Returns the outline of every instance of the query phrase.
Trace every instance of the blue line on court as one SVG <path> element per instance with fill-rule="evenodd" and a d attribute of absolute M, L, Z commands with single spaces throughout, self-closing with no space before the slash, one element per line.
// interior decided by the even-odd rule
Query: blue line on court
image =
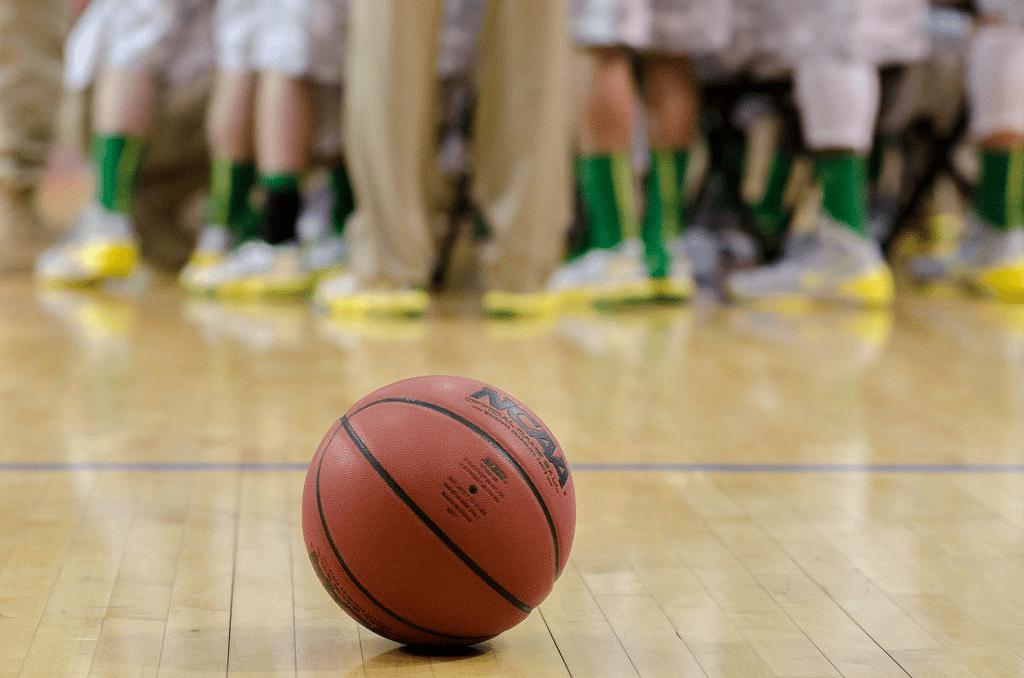
<path fill-rule="evenodd" d="M 572 471 L 580 473 L 600 472 L 725 473 L 737 474 L 754 473 L 788 473 L 792 474 L 845 473 L 879 474 L 892 473 L 963 474 L 1024 474 L 1024 464 L 957 464 L 953 463 L 917 464 L 809 463 L 683 463 L 661 462 L 582 462 L 571 465 Z M 0 472 L 73 472 L 128 471 L 151 472 L 246 472 L 305 471 L 308 464 L 301 462 L 243 462 L 162 461 L 148 462 L 55 461 L 43 462 L 0 462 Z"/>

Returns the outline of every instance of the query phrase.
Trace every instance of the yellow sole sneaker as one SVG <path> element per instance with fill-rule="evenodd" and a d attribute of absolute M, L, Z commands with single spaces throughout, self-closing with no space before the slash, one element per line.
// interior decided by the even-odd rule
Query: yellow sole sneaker
<path fill-rule="evenodd" d="M 118 244 L 100 244 L 84 246 L 72 255 L 82 273 L 73 277 L 56 275 L 46 276 L 39 279 L 44 286 L 57 287 L 78 287 L 94 285 L 108 279 L 118 279 L 130 276 L 136 268 L 139 258 L 138 246 L 127 243 Z"/>
<path fill-rule="evenodd" d="M 1007 264 L 973 271 L 967 274 L 969 284 L 978 290 L 987 294 L 1001 301 L 1018 302 L 1024 301 L 1024 261 L 1018 261 Z"/>
<path fill-rule="evenodd" d="M 258 277 L 246 278 L 220 284 L 215 291 L 217 298 L 233 300 L 282 299 L 300 298 L 308 296 L 312 291 L 314 282 L 310 276 L 295 279 L 279 280 Z"/>

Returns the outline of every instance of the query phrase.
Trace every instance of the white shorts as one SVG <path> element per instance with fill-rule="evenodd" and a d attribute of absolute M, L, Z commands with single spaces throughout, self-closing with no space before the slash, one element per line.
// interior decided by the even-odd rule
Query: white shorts
<path fill-rule="evenodd" d="M 100 71 L 108 68 L 152 71 L 157 77 L 173 83 L 187 82 L 208 71 L 212 62 L 212 0 L 92 0 L 69 34 L 65 44 L 65 86 L 72 91 L 80 91 L 89 86 Z"/>
<path fill-rule="evenodd" d="M 248 71 L 276 71 L 292 77 L 311 78 L 323 83 L 341 82 L 344 69 L 347 0 L 217 0 L 214 33 L 217 66 L 225 70 Z"/>
<path fill-rule="evenodd" d="M 823 57 L 879 65 L 908 62 L 922 58 L 928 53 L 928 0 L 734 0 L 733 15 L 733 36 L 722 58 L 736 62 L 749 62 L 763 59 L 791 66 L 806 59 Z"/>
<path fill-rule="evenodd" d="M 724 49 L 729 38 L 732 0 L 572 0 L 572 26 L 573 36 L 577 43 L 584 47 L 626 46 L 642 52 L 654 52 L 687 55 L 705 54 Z"/>

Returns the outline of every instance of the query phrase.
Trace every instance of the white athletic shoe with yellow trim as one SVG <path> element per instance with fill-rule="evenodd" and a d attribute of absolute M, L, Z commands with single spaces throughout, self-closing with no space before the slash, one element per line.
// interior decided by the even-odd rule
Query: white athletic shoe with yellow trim
<path fill-rule="evenodd" d="M 501 317 L 514 317 L 541 316 L 552 313 L 557 309 L 558 303 L 557 297 L 546 290 L 525 293 L 521 292 L 512 292 L 492 289 L 485 292 L 482 299 L 483 309 L 487 315 Z"/>
<path fill-rule="evenodd" d="M 200 282 L 203 286 L 214 291 L 217 297 L 233 299 L 255 299 L 281 297 L 299 297 L 309 294 L 313 285 L 313 278 L 307 269 L 299 246 L 293 243 L 273 245 L 257 240 L 244 243 L 229 254 L 223 262 L 207 270 L 203 275 Z"/>
<path fill-rule="evenodd" d="M 886 307 L 894 300 L 894 283 L 892 275 L 876 243 L 851 231 L 843 225 L 822 215 L 816 228 L 811 232 L 791 235 L 781 260 L 771 265 L 734 273 L 727 278 L 726 289 L 730 297 L 740 302 L 796 305 L 811 302 L 838 302 L 867 307 Z"/>
<path fill-rule="evenodd" d="M 318 284 L 314 293 L 314 303 L 317 308 L 333 316 L 420 316 L 426 312 L 430 304 L 430 298 L 427 292 L 422 289 L 410 286 L 390 287 L 369 285 L 353 273 L 343 273 L 325 279 Z"/>
<path fill-rule="evenodd" d="M 59 286 L 89 285 L 107 279 L 128 277 L 135 269 L 139 258 L 139 249 L 130 220 L 127 216 L 111 212 L 96 204 L 91 204 L 80 214 L 73 227 L 59 242 L 42 253 L 36 261 L 35 276 L 43 284 Z"/>
<path fill-rule="evenodd" d="M 656 294 L 644 260 L 642 243 L 637 239 L 628 239 L 611 249 L 593 249 L 575 260 L 565 263 L 552 274 L 546 286 L 547 290 L 561 305 L 612 304 L 651 301 Z"/>
<path fill-rule="evenodd" d="M 964 234 L 958 250 L 950 265 L 950 272 L 953 278 L 989 295 L 1005 301 L 1024 301 L 1024 228 L 1020 227 L 1003 230 L 992 228 L 975 215 L 971 215 L 966 221 Z"/>
<path fill-rule="evenodd" d="M 231 238 L 226 227 L 215 225 L 207 225 L 201 232 L 195 248 L 179 275 L 179 282 L 187 290 L 195 294 L 213 293 L 213 289 L 205 284 L 208 279 L 205 273 L 223 262 L 229 250 Z"/>

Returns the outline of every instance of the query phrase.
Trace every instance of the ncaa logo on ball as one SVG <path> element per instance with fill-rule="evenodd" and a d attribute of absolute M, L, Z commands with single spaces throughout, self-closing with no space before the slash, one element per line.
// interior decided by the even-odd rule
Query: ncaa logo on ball
<path fill-rule="evenodd" d="M 481 388 L 469 397 L 484 402 L 493 410 L 503 414 L 520 430 L 539 444 L 547 461 L 553 466 L 557 474 L 559 486 L 564 488 L 569 478 L 569 470 L 565 459 L 559 455 L 556 443 L 538 421 L 513 400 L 489 388 Z"/>

